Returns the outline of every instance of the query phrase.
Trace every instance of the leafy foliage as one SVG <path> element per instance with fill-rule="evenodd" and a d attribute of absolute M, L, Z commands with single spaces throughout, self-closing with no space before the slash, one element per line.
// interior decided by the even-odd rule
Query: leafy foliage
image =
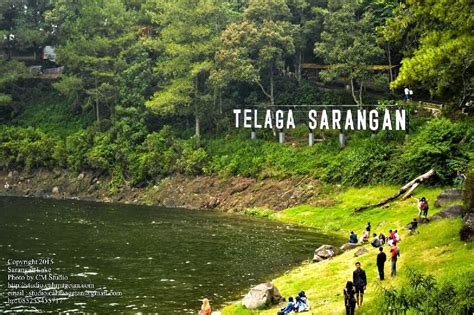
<path fill-rule="evenodd" d="M 408 279 L 407 284 L 398 289 L 383 289 L 384 301 L 382 311 L 394 310 L 404 312 L 411 310 L 419 313 L 440 314 L 467 314 L 473 309 L 474 305 L 473 286 L 472 282 L 464 284 L 463 286 L 456 287 L 451 283 L 446 283 L 442 285 L 437 284 L 435 278 L 430 275 L 424 275 L 410 268 L 408 275 Z"/>

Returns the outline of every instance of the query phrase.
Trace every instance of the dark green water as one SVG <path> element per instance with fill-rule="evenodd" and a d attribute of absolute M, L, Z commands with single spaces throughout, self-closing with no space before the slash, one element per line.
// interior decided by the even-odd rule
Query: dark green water
<path fill-rule="evenodd" d="M 4 197 L 0 197 L 0 312 L 28 310 L 49 311 L 82 311 L 103 313 L 122 312 L 155 312 L 161 314 L 171 314 L 196 313 L 200 305 L 199 298 L 208 297 L 214 309 L 239 298 L 251 286 L 272 278 L 311 257 L 314 249 L 323 243 L 336 243 L 341 242 L 306 229 L 273 222 L 263 219 L 205 211 L 71 201 L 65 201 Z M 54 258 L 54 264 L 49 266 L 54 274 L 67 276 L 69 283 L 93 283 L 96 290 L 122 291 L 122 296 L 81 297 L 76 296 L 62 299 L 60 303 L 40 304 L 8 304 L 7 273 L 8 259 L 29 259 L 34 258 Z"/>

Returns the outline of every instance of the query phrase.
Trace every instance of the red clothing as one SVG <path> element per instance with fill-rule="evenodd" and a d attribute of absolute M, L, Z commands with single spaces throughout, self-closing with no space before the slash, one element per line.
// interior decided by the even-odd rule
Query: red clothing
<path fill-rule="evenodd" d="M 200 313 L 200 315 L 211 315 L 211 310 L 210 308 L 206 310 L 201 310 Z"/>
<path fill-rule="evenodd" d="M 396 242 L 395 232 L 393 230 L 390 234 L 391 238 Z"/>

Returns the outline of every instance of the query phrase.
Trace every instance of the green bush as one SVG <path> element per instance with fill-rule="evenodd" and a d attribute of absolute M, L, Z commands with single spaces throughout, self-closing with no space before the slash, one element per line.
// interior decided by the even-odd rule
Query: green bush
<path fill-rule="evenodd" d="M 61 152 L 64 145 L 62 141 L 58 138 L 50 136 L 39 130 L 32 128 L 23 128 L 0 126 L 0 151 L 1 157 L 0 162 L 0 166 L 8 168 L 24 168 L 28 170 L 39 167 L 52 167 L 64 164 L 64 156 Z"/>
<path fill-rule="evenodd" d="M 326 169 L 322 179 L 328 182 L 339 183 L 357 186 L 368 184 L 382 183 L 386 178 L 386 173 L 390 165 L 390 159 L 394 149 L 394 145 L 388 145 L 382 141 L 368 138 L 370 139 L 354 139 L 349 146 L 344 149 L 336 156 L 332 158 L 330 163 Z"/>
<path fill-rule="evenodd" d="M 394 163 L 390 174 L 396 182 L 404 182 L 424 173 L 430 169 L 433 168 L 442 183 L 451 184 L 452 180 L 458 171 L 466 171 L 470 160 L 469 152 L 474 150 L 474 142 L 472 141 L 473 129 L 472 125 L 454 122 L 444 118 L 427 121 L 406 143 L 398 148 L 398 153 L 394 157 Z"/>
<path fill-rule="evenodd" d="M 407 283 L 398 289 L 386 289 L 382 288 L 383 294 L 380 311 L 384 313 L 392 312 L 404 314 L 408 311 L 421 314 L 471 314 L 474 307 L 474 285 L 472 281 L 474 275 L 471 274 L 466 276 L 466 283 L 446 283 L 442 285 L 438 284 L 433 276 L 429 275 L 425 275 L 413 270 L 408 270 L 409 275 Z"/>
<path fill-rule="evenodd" d="M 202 173 L 207 164 L 208 160 L 208 156 L 206 152 L 203 148 L 197 148 L 195 144 L 191 141 L 182 141 L 180 144 L 180 149 L 181 153 L 179 157 L 176 162 L 176 170 L 181 173 L 189 175 L 198 175 Z"/>

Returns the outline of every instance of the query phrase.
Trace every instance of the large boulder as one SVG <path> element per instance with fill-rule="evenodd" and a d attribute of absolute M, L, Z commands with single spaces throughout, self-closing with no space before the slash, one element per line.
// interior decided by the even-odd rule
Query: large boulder
<path fill-rule="evenodd" d="M 272 305 L 278 304 L 282 301 L 282 297 L 277 288 L 273 284 L 269 283 L 262 283 L 250 289 L 250 290 L 245 296 L 242 301 L 242 304 L 248 309 L 260 309 Z"/>
<path fill-rule="evenodd" d="M 316 249 L 314 253 L 313 262 L 318 262 L 332 257 L 335 256 L 336 252 L 336 248 L 334 246 L 328 245 L 323 245 Z"/>
<path fill-rule="evenodd" d="M 354 254 L 355 257 L 358 257 L 363 255 L 369 252 L 365 247 L 361 247 L 363 248 L 359 248 Z"/>
<path fill-rule="evenodd" d="M 463 199 L 463 191 L 459 189 L 451 189 L 449 190 L 443 191 L 437 198 L 435 202 L 435 206 L 437 207 L 441 207 L 446 205 L 454 201 L 461 200 Z"/>
<path fill-rule="evenodd" d="M 342 245 L 340 249 L 343 251 L 347 251 L 357 247 L 361 245 L 360 243 L 355 243 L 357 244 L 351 243 L 344 243 L 346 244 Z"/>
<path fill-rule="evenodd" d="M 431 217 L 432 221 L 445 218 L 450 218 L 459 217 L 463 215 L 464 211 L 464 207 L 463 207 L 459 205 L 453 205 L 437 213 Z"/>

